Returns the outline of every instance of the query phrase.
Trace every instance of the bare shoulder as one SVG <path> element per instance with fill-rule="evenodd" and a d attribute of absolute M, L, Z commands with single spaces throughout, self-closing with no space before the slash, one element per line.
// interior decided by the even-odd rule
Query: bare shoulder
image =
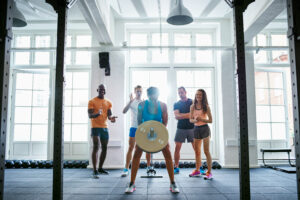
<path fill-rule="evenodd" d="M 165 110 L 167 110 L 167 106 L 166 103 L 159 101 L 160 104 L 162 109 Z"/>

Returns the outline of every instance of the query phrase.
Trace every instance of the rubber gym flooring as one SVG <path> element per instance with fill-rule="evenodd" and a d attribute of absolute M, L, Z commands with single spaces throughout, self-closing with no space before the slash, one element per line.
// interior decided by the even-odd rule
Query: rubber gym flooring
<path fill-rule="evenodd" d="M 205 180 L 202 178 L 189 178 L 188 175 L 192 169 L 181 169 L 180 174 L 175 175 L 176 182 L 181 192 L 175 196 L 169 190 L 169 181 L 166 169 L 157 169 L 158 175 L 163 175 L 163 178 L 139 178 L 147 173 L 145 169 L 140 169 L 136 181 L 137 190 L 132 194 L 128 195 L 123 193 L 129 181 L 129 177 L 121 178 L 120 176 L 121 170 L 109 170 L 111 175 L 103 175 L 98 179 L 91 179 L 91 169 L 64 169 L 64 199 L 68 200 L 91 199 L 119 199 L 142 200 L 161 200 L 176 199 L 185 200 L 189 199 L 194 200 L 198 199 L 205 200 L 207 199 L 212 200 L 239 199 L 239 171 L 236 169 L 227 169 L 213 170 L 214 180 Z M 52 199 L 52 169 L 7 169 L 5 172 L 5 180 L 4 199 L 17 200 L 22 199 L 35 200 Z M 251 169 L 251 199 L 290 200 L 297 199 L 296 190 L 296 174 L 289 174 L 269 169 L 257 168 L 259 169 Z"/>

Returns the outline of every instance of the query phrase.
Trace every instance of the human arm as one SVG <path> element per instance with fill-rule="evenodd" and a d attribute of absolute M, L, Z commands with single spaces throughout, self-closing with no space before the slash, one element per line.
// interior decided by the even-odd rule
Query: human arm
<path fill-rule="evenodd" d="M 199 117 L 201 116 L 197 117 L 197 121 L 201 121 L 205 123 L 212 123 L 212 116 L 211 111 L 209 105 L 207 108 L 207 113 L 208 119 L 204 118 Z"/>
<path fill-rule="evenodd" d="M 108 109 L 107 114 L 108 119 L 113 123 L 116 121 L 117 116 L 112 116 L 112 112 L 111 109 Z"/>
<path fill-rule="evenodd" d="M 194 105 L 193 103 L 190 107 L 190 115 L 189 119 L 190 123 L 196 123 L 197 121 L 198 120 L 194 119 Z"/>
<path fill-rule="evenodd" d="M 124 108 L 123 110 L 123 114 L 125 114 L 129 109 L 131 104 L 134 100 L 133 96 L 132 95 L 131 93 L 130 95 L 130 100 Z"/>
<path fill-rule="evenodd" d="M 174 114 L 176 119 L 178 120 L 185 119 L 189 119 L 190 117 L 190 113 L 180 113 L 179 110 L 174 110 Z"/>
<path fill-rule="evenodd" d="M 161 102 L 162 114 L 162 123 L 166 126 L 167 126 L 168 120 L 168 115 L 167 108 L 166 104 Z"/>
<path fill-rule="evenodd" d="M 95 118 L 96 118 L 101 115 L 100 114 L 99 112 L 94 114 L 92 113 L 94 113 L 94 109 L 88 109 L 88 115 L 90 119 Z"/>

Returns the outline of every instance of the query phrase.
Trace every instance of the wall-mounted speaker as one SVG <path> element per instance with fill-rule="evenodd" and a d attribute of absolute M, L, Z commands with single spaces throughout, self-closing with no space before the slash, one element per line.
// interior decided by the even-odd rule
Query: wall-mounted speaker
<path fill-rule="evenodd" d="M 108 68 L 109 66 L 109 53 L 107 52 L 99 52 L 99 60 L 100 68 Z"/>

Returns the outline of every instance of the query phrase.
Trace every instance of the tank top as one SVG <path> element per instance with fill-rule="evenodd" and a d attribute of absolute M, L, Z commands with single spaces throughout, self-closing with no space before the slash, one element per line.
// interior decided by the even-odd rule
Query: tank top
<path fill-rule="evenodd" d="M 193 117 L 195 118 L 200 116 L 201 118 L 208 119 L 208 117 L 206 113 L 203 113 L 203 109 L 194 109 Z M 193 124 L 196 126 L 200 126 L 208 124 L 202 121 L 199 121 Z"/>
<path fill-rule="evenodd" d="M 149 105 L 149 101 L 147 100 L 146 99 L 142 115 L 142 122 L 144 122 L 152 120 L 160 122 L 162 122 L 162 112 L 160 102 L 158 102 L 157 113 L 155 114 L 149 113 L 148 109 Z"/>

